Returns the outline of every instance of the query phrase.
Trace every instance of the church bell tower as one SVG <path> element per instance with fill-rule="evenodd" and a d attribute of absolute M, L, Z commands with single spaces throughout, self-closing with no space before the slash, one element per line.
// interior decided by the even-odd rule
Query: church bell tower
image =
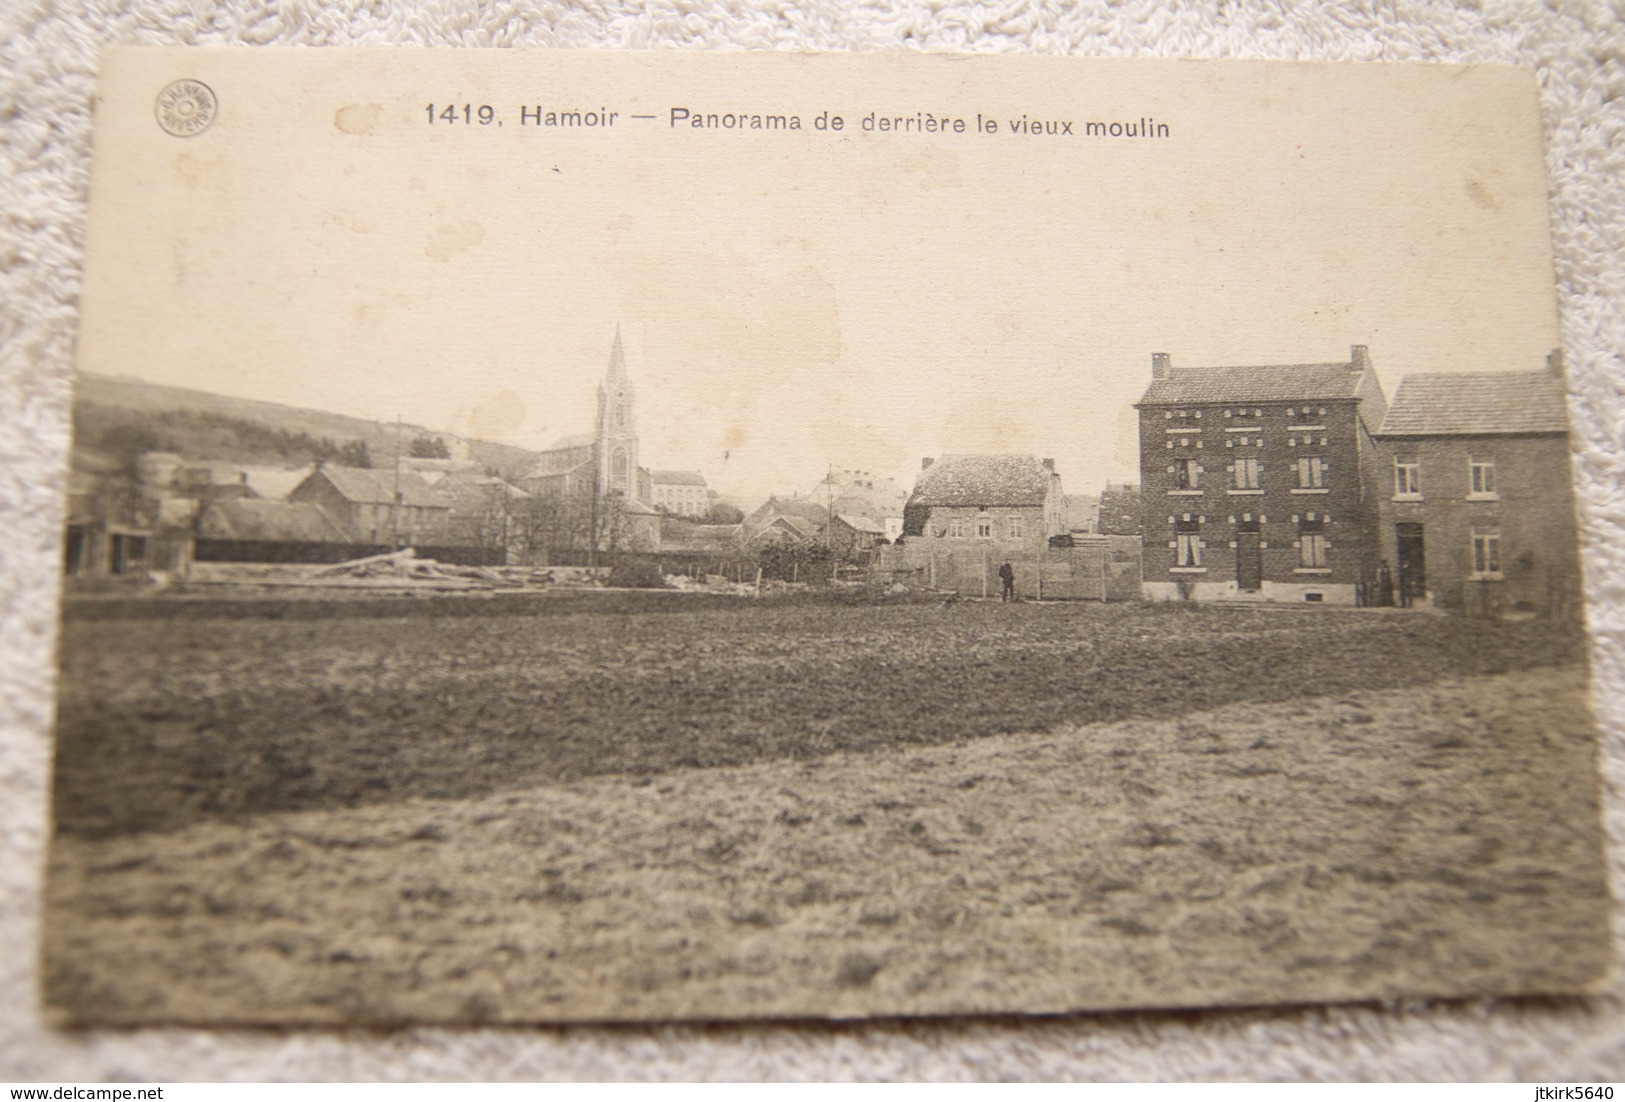
<path fill-rule="evenodd" d="M 617 325 L 609 366 L 599 386 L 596 435 L 599 484 L 606 495 L 619 493 L 629 500 L 636 500 L 638 483 L 638 446 L 633 407 L 635 392 L 627 373 L 620 329 Z"/>

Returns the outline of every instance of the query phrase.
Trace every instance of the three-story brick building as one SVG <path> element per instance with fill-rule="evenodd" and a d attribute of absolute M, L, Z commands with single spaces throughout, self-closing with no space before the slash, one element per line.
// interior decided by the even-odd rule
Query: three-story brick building
<path fill-rule="evenodd" d="M 1138 404 L 1141 444 L 1141 515 L 1144 544 L 1143 591 L 1147 599 L 1250 600 L 1355 604 L 1364 598 L 1376 569 L 1372 557 L 1378 475 L 1374 435 L 1387 409 L 1366 346 L 1354 346 L 1346 363 L 1175 368 L 1167 354 L 1154 354 L 1151 384 Z"/>

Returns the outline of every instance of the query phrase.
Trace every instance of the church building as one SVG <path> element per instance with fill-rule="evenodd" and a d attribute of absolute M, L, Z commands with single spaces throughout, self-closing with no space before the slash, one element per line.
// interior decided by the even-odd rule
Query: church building
<path fill-rule="evenodd" d="M 617 327 L 608 367 L 599 384 L 596 422 L 592 432 L 564 437 L 540 454 L 536 466 L 516 483 L 528 494 L 581 503 L 599 517 L 599 547 L 616 546 L 630 550 L 658 550 L 658 515 L 653 507 L 653 486 L 649 472 L 639 465 L 639 446 L 634 408 L 635 389 L 627 370 L 620 331 Z"/>

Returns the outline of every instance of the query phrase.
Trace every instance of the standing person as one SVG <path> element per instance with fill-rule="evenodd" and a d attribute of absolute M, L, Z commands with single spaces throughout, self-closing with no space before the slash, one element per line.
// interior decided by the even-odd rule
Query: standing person
<path fill-rule="evenodd" d="M 1387 561 L 1383 559 L 1380 563 L 1377 574 L 1377 584 L 1376 605 L 1383 607 L 1393 605 L 1393 581 L 1391 572 Z"/>
<path fill-rule="evenodd" d="M 1002 601 L 1007 602 L 1014 601 L 1016 597 L 1014 582 L 1014 572 L 1010 563 L 1006 561 L 1000 567 L 998 573 L 1002 583 Z"/>

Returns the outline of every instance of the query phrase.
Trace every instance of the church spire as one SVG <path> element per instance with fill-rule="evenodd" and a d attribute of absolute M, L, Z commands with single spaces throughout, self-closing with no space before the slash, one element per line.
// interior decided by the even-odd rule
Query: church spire
<path fill-rule="evenodd" d="M 617 323 L 614 341 L 608 369 L 604 378 L 604 384 L 606 388 L 619 384 L 625 385 L 630 382 L 626 367 L 620 325 Z"/>

